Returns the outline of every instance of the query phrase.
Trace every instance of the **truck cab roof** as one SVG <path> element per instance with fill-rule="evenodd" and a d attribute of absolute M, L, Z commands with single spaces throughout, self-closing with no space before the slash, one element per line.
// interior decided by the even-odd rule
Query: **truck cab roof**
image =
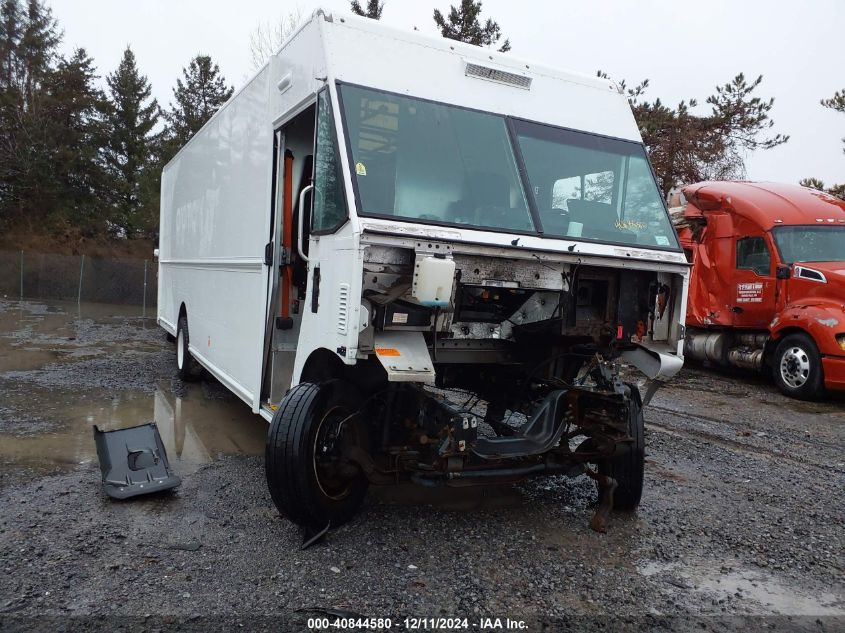
<path fill-rule="evenodd" d="M 706 181 L 683 187 L 683 192 L 690 204 L 685 213 L 686 218 L 714 211 L 730 212 L 742 216 L 758 225 L 764 230 L 769 230 L 777 226 L 830 224 L 845 225 L 845 202 L 824 192 L 802 186 L 779 183 L 739 181 Z"/>

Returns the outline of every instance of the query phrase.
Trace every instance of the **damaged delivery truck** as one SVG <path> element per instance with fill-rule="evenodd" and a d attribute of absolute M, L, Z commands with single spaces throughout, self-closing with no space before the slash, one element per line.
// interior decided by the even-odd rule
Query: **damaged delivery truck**
<path fill-rule="evenodd" d="M 632 509 L 639 503 L 643 482 L 643 403 L 637 387 L 619 376 L 622 361 L 638 368 L 658 384 L 681 369 L 689 265 L 680 248 L 625 95 L 610 81 L 534 65 L 486 49 L 394 30 L 373 20 L 316 11 L 257 75 L 225 105 L 164 169 L 162 184 L 158 323 L 176 339 L 177 369 L 185 380 L 206 369 L 271 423 L 266 446 L 266 475 L 272 498 L 283 515 L 304 526 L 337 525 L 351 517 L 370 485 L 408 481 L 427 486 L 510 482 L 537 475 L 591 475 L 597 482 L 601 499 L 598 528 L 609 508 Z"/>

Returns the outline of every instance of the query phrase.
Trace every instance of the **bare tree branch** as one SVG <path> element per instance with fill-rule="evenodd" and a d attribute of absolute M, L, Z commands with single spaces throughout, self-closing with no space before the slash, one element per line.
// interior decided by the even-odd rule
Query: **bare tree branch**
<path fill-rule="evenodd" d="M 250 35 L 249 49 L 253 70 L 257 71 L 266 63 L 269 58 L 277 52 L 288 36 L 292 34 L 300 24 L 302 20 L 302 9 L 298 6 L 282 17 L 275 23 L 267 22 L 259 24 Z"/>

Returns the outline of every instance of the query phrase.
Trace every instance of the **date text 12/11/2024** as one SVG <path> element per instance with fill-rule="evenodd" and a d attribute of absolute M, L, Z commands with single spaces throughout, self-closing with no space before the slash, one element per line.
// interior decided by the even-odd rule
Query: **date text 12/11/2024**
<path fill-rule="evenodd" d="M 414 631 L 418 630 L 427 631 L 471 630 L 484 632 L 488 631 L 511 630 L 527 630 L 527 624 L 522 620 L 508 618 L 488 617 L 482 617 L 472 621 L 468 618 L 420 617 L 407 617 L 394 623 L 390 618 L 365 618 L 361 617 L 335 618 L 309 618 L 307 622 L 308 629 L 312 631 L 351 630 L 391 631 L 396 623 L 398 630 Z"/>

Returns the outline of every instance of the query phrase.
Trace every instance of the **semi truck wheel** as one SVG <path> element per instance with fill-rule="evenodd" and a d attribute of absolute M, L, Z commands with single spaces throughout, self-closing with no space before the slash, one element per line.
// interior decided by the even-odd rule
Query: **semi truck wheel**
<path fill-rule="evenodd" d="M 180 379 L 184 381 L 190 381 L 197 380 L 200 376 L 202 372 L 202 366 L 194 359 L 189 350 L 189 335 L 187 317 L 183 315 L 178 319 L 176 341 L 176 350 L 177 372 Z"/>
<path fill-rule="evenodd" d="M 629 436 L 634 439 L 629 451 L 612 459 L 599 463 L 599 472 L 615 479 L 618 485 L 614 493 L 613 509 L 623 511 L 631 511 L 636 509 L 640 503 L 644 480 L 644 455 L 645 451 L 644 428 L 644 417 L 641 397 L 638 388 L 634 385 L 628 385 L 630 393 L 627 424 Z"/>
<path fill-rule="evenodd" d="M 785 336 L 776 348 L 773 363 L 773 376 L 775 383 L 781 392 L 788 396 L 804 400 L 814 399 L 822 395 L 824 388 L 824 379 L 820 353 L 815 343 L 809 335 L 802 333 L 796 333 Z"/>
<path fill-rule="evenodd" d="M 304 527 L 336 526 L 350 520 L 362 503 L 369 484 L 359 467 L 343 458 L 344 449 L 350 446 L 366 447 L 362 424 L 356 418 L 362 401 L 352 387 L 338 379 L 318 384 L 300 383 L 287 393 L 274 415 L 267 439 L 265 453 L 265 470 L 268 487 L 274 503 L 283 516 Z"/>

